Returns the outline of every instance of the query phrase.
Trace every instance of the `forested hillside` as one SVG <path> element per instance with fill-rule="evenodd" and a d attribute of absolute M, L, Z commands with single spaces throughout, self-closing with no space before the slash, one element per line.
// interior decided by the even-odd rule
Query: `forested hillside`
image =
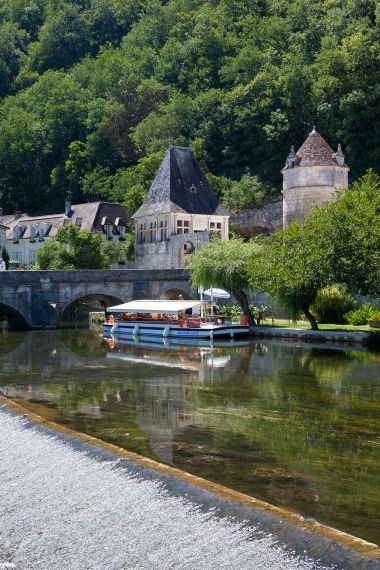
<path fill-rule="evenodd" d="M 137 206 L 156 169 L 170 138 L 179 145 L 190 141 L 225 203 L 232 208 L 252 206 L 272 197 L 280 188 L 280 172 L 291 144 L 299 147 L 314 123 L 333 147 L 342 142 L 353 180 L 369 167 L 380 167 L 380 0 L 0 0 L 0 204 L 8 213 L 16 207 L 29 212 L 62 211 L 65 192 L 70 191 L 74 202 L 101 199 L 126 202 L 132 209 Z"/>

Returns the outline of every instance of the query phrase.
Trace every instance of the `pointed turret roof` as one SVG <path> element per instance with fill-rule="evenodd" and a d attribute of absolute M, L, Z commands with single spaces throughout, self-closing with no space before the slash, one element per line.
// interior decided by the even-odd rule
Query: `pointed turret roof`
<path fill-rule="evenodd" d="M 313 129 L 295 155 L 297 160 L 294 166 L 300 167 L 321 166 L 338 166 L 336 165 L 347 167 L 344 163 L 344 157 L 340 144 L 337 153 L 334 153 L 334 151 L 321 135 L 316 130 L 314 126 Z M 294 158 L 290 154 L 285 166 L 285 169 L 293 167 L 293 165 L 289 163 L 289 159 Z"/>
<path fill-rule="evenodd" d="M 226 211 L 221 207 L 194 155 L 191 148 L 170 145 L 143 204 L 132 217 L 137 218 L 161 213 L 176 212 L 181 212 L 193 214 L 220 215 L 227 215 Z"/>
<path fill-rule="evenodd" d="M 299 159 L 299 166 L 332 165 L 336 165 L 336 162 L 332 158 L 334 151 L 318 132 L 313 128 L 312 132 L 309 135 L 296 154 Z"/>

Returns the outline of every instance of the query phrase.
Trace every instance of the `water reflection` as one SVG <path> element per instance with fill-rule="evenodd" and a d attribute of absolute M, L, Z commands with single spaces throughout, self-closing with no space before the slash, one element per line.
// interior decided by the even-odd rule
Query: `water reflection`
<path fill-rule="evenodd" d="M 113 349 L 95 333 L 62 331 L 2 335 L 0 342 L 0 392 L 21 401 L 32 409 L 54 420 L 144 454 L 251 494 L 279 505 L 284 505 L 373 541 L 379 540 L 379 435 L 380 355 L 364 351 L 328 350 L 315 347 L 278 343 L 225 342 L 215 346 L 182 346 L 116 343 Z"/>

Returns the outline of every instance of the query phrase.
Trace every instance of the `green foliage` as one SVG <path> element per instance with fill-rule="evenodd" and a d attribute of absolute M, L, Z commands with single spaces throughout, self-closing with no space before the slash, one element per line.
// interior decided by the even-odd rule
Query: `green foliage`
<path fill-rule="evenodd" d="M 250 289 L 249 280 L 249 262 L 251 258 L 255 253 L 256 248 L 253 242 L 246 243 L 238 238 L 233 238 L 227 241 L 216 238 L 209 244 L 205 245 L 197 252 L 191 255 L 189 268 L 191 275 L 191 281 L 194 286 L 203 286 L 204 288 L 215 287 L 220 287 L 231 293 L 239 304 L 242 309 L 244 314 L 250 317 L 253 323 L 253 317 L 248 302 L 247 293 Z"/>
<path fill-rule="evenodd" d="M 292 224 L 284 230 L 261 240 L 262 248 L 251 262 L 251 283 L 253 288 L 270 293 L 276 303 L 284 309 L 295 319 L 303 312 L 310 321 L 314 329 L 318 327 L 309 308 L 315 301 L 319 290 L 334 283 L 344 284 L 351 293 L 378 295 L 380 290 L 380 177 L 370 171 L 350 189 L 342 191 L 339 199 L 322 208 L 316 208 L 302 224 Z"/>
<path fill-rule="evenodd" d="M 354 326 L 366 325 L 373 316 L 378 310 L 373 306 L 371 304 L 365 303 L 358 308 L 354 310 L 349 311 L 345 316 L 345 321 Z"/>
<path fill-rule="evenodd" d="M 229 185 L 222 191 L 222 203 L 229 211 L 234 212 L 244 209 L 250 209 L 258 207 L 272 198 L 276 193 L 275 189 L 269 185 L 264 183 L 257 177 L 245 173 L 239 181 L 231 181 Z"/>
<path fill-rule="evenodd" d="M 10 212 L 17 206 L 32 213 L 62 209 L 65 190 L 70 190 L 75 201 L 120 196 L 135 209 L 141 203 L 149 177 L 128 184 L 141 160 L 164 151 L 170 137 L 178 144 L 201 140 L 201 160 L 216 191 L 230 209 L 255 207 L 279 192 L 281 180 L 280 170 L 290 144 L 301 145 L 313 122 L 334 147 L 342 141 L 354 179 L 363 174 L 368 165 L 380 165 L 379 117 L 376 111 L 380 104 L 380 13 L 376 2 L 304 0 L 288 3 L 278 0 L 204 0 L 72 0 L 0 0 L 0 206 Z"/>
<path fill-rule="evenodd" d="M 37 268 L 42 270 L 53 269 L 57 270 L 70 269 L 108 269 L 119 259 L 120 249 L 117 245 L 110 241 L 106 241 L 100 233 L 93 233 L 89 230 L 80 230 L 75 224 L 71 224 L 58 230 L 55 237 L 47 240 L 42 247 L 37 253 Z"/>
<path fill-rule="evenodd" d="M 312 313 L 316 314 L 319 323 L 332 323 L 337 324 L 345 322 L 345 314 L 355 309 L 357 305 L 356 299 L 348 292 L 346 287 L 340 284 L 334 284 L 322 288 L 317 292 L 315 300 L 312 305 L 311 308 Z"/>

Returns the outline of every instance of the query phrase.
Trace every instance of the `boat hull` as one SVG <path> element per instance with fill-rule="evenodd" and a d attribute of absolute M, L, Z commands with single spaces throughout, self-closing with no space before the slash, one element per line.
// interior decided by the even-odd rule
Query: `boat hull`
<path fill-rule="evenodd" d="M 136 323 L 117 323 L 113 325 L 104 322 L 103 331 L 106 334 L 126 335 L 162 337 L 183 339 L 190 338 L 208 339 L 228 337 L 232 338 L 249 334 L 249 327 L 238 325 L 223 325 L 210 328 L 182 328 L 170 325 L 158 324 L 157 325 L 140 323 L 137 326 Z"/>

